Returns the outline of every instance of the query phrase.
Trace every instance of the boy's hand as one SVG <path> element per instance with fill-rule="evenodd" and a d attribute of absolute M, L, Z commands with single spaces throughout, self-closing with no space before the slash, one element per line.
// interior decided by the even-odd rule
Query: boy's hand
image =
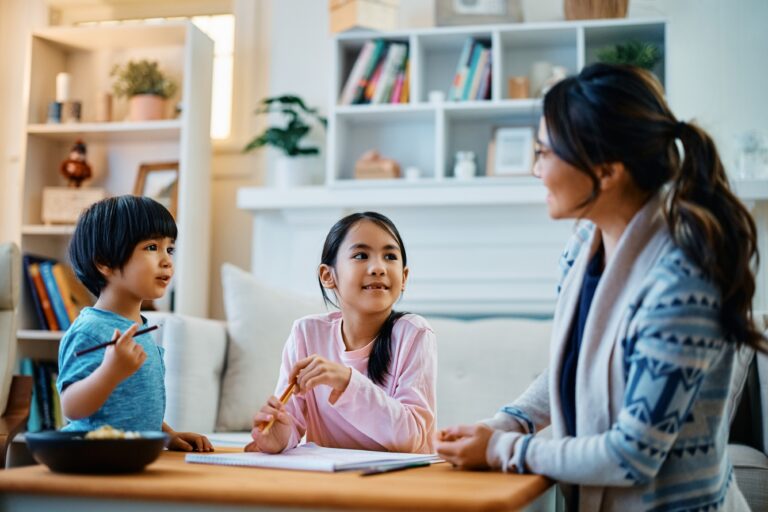
<path fill-rule="evenodd" d="M 333 389 L 329 397 L 330 403 L 334 404 L 346 389 L 351 378 L 351 368 L 328 360 L 318 355 L 314 354 L 310 356 L 300 360 L 295 364 L 288 378 L 288 382 L 297 382 L 297 392 L 304 393 L 321 384 L 330 386 Z"/>
<path fill-rule="evenodd" d="M 287 446 L 292 431 L 293 421 L 291 415 L 286 411 L 284 406 L 277 397 L 271 396 L 266 403 L 254 417 L 253 422 L 252 436 L 254 441 L 249 444 L 245 447 L 245 451 L 258 451 L 268 453 L 278 453 L 284 450 Z M 274 416 L 274 422 L 266 434 L 262 431 Z"/>
<path fill-rule="evenodd" d="M 206 436 L 191 432 L 180 432 L 170 431 L 166 433 L 171 437 L 168 446 L 168 450 L 191 452 L 189 451 L 206 452 L 210 452 L 214 451 L 212 445 Z"/>
<path fill-rule="evenodd" d="M 138 328 L 138 324 L 134 324 L 121 334 L 119 330 L 115 329 L 113 339 L 117 339 L 116 343 L 107 347 L 102 364 L 106 370 L 108 370 L 111 376 L 121 382 L 136 372 L 142 365 L 146 359 L 146 354 L 142 346 L 133 340 L 133 335 Z"/>

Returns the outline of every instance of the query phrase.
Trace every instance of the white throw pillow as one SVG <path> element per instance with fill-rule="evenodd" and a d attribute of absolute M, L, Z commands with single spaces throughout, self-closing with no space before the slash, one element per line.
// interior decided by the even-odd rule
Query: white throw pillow
<path fill-rule="evenodd" d="M 494 415 L 500 407 L 514 400 L 524 392 L 532 381 L 547 368 L 552 320 L 533 320 L 502 318 L 467 321 L 442 318 L 428 318 L 437 338 L 439 366 L 437 388 L 437 416 L 438 428 L 459 424 L 471 424 Z"/>
<path fill-rule="evenodd" d="M 319 313 L 326 310 L 321 299 L 314 299 L 267 287 L 250 274 L 230 264 L 223 264 L 222 269 L 222 283 L 229 341 L 225 374 L 223 379 L 216 431 L 242 431 L 251 429 L 253 416 L 270 395 L 274 394 L 282 359 L 282 351 L 294 321 L 306 315 Z"/>

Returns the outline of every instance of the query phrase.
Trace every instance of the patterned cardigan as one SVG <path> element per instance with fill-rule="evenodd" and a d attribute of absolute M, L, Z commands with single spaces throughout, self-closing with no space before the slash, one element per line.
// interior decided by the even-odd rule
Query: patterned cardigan
<path fill-rule="evenodd" d="M 500 410 L 495 417 L 484 421 L 495 429 L 486 453 L 489 464 L 507 471 L 528 472 L 545 475 L 563 483 L 580 485 L 579 511 L 620 510 L 687 511 L 700 510 L 749 510 L 735 482 L 726 449 L 729 427 L 727 407 L 735 347 L 725 339 L 719 322 L 720 294 L 716 287 L 672 241 L 661 213 L 659 198 L 652 198 L 632 219 L 605 269 L 591 305 L 584 332 L 576 375 L 576 437 L 567 437 L 558 388 L 563 356 L 587 263 L 602 242 L 600 231 L 590 224 L 580 227 L 561 258 L 562 277 L 554 320 L 549 367 L 520 398 Z M 532 435 L 551 423 L 553 439 Z M 566 494 L 573 489 L 565 484 Z"/>

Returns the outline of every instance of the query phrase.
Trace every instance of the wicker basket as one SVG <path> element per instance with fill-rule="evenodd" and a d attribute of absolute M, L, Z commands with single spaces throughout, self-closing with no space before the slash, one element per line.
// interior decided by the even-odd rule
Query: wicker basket
<path fill-rule="evenodd" d="M 619 18 L 626 17 L 627 13 L 629 0 L 564 0 L 564 7 L 565 17 L 567 20 L 588 19 L 613 18 Z"/>

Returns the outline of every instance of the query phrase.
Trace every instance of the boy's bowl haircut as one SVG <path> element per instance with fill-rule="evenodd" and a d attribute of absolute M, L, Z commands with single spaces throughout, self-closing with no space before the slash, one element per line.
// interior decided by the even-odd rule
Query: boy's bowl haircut
<path fill-rule="evenodd" d="M 168 434 L 160 432 L 140 432 L 141 437 L 132 439 L 85 439 L 86 431 L 48 431 L 35 433 L 26 433 L 25 438 L 32 454 L 37 461 L 48 466 L 53 472 L 89 474 L 114 474 L 138 472 L 157 459 L 169 440 Z"/>

